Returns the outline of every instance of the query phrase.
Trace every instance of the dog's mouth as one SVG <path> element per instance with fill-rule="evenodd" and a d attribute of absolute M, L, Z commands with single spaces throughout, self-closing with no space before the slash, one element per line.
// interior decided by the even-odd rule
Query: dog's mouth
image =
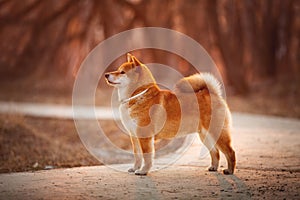
<path fill-rule="evenodd" d="M 111 81 L 107 79 L 106 79 L 109 84 L 114 85 L 120 84 L 121 83 Z"/>

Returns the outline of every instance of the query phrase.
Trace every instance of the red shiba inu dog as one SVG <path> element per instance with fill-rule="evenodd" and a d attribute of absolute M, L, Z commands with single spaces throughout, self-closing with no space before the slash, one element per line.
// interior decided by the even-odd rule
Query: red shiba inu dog
<path fill-rule="evenodd" d="M 152 167 L 154 151 L 154 139 L 170 139 L 175 137 L 197 132 L 205 146 L 209 149 L 211 157 L 211 165 L 208 170 L 211 171 L 217 171 L 219 163 L 219 150 L 225 154 L 229 168 L 223 170 L 223 174 L 233 174 L 235 167 L 235 152 L 231 145 L 230 129 L 231 125 L 231 115 L 226 103 L 221 95 L 220 83 L 210 73 L 202 73 L 183 78 L 176 84 L 174 91 L 164 90 L 159 88 L 149 69 L 136 58 L 130 54 L 127 54 L 127 61 L 119 67 L 117 71 L 106 73 L 105 77 L 108 84 L 117 88 L 120 105 L 121 120 L 124 126 L 131 136 L 135 160 L 134 166 L 127 171 L 133 172 L 137 175 L 146 175 Z"/>

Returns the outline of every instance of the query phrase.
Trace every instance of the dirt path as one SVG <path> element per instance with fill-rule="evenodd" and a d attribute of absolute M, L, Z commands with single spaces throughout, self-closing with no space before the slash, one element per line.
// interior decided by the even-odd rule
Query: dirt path
<path fill-rule="evenodd" d="M 39 117 L 50 117 L 57 118 L 72 119 L 74 118 L 73 109 L 71 105 L 54 104 L 40 103 L 30 103 L 10 102 L 6 102 L 0 101 L 0 113 L 11 114 L 19 114 L 32 116 Z M 86 106 L 77 107 L 76 112 L 77 112 L 75 116 L 80 119 L 92 119 L 96 117 L 99 119 L 113 119 L 113 117 L 111 109 L 106 107 L 96 107 Z"/>
<path fill-rule="evenodd" d="M 235 175 L 226 176 L 221 173 L 222 168 L 226 167 L 225 157 L 221 156 L 221 169 L 217 173 L 211 173 L 206 170 L 210 161 L 210 157 L 199 158 L 201 146 L 200 142 L 195 142 L 185 154 L 173 165 L 163 170 L 150 173 L 147 177 L 141 177 L 117 171 L 105 166 L 86 167 L 22 173 L 0 174 L 0 199 L 165 199 L 264 199 L 300 199 L 300 120 L 233 113 L 234 124 L 233 133 L 233 145 L 237 153 L 237 169 Z M 119 165 L 119 168 L 127 169 L 129 165 Z"/>

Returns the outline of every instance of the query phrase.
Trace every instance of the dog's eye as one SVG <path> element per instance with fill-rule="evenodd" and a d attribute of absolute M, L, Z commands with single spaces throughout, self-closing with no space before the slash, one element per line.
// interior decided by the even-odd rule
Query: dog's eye
<path fill-rule="evenodd" d="M 125 74 L 125 71 L 121 71 L 120 74 Z"/>

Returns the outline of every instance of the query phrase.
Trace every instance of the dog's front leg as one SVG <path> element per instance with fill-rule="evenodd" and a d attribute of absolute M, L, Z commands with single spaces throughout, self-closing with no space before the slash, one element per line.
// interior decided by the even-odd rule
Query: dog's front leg
<path fill-rule="evenodd" d="M 154 151 L 154 137 L 149 137 L 151 138 L 139 138 L 139 140 L 141 147 L 143 155 L 144 160 L 144 164 L 142 168 L 140 170 L 136 170 L 135 173 L 137 175 L 147 175 L 147 174 L 151 168 L 153 163 Z"/>
<path fill-rule="evenodd" d="M 133 149 L 135 162 L 134 161 L 134 166 L 127 171 L 130 172 L 135 172 L 137 170 L 141 168 L 142 162 L 142 153 L 140 145 L 138 138 L 137 138 L 133 136 L 131 136 L 131 141 Z"/>

